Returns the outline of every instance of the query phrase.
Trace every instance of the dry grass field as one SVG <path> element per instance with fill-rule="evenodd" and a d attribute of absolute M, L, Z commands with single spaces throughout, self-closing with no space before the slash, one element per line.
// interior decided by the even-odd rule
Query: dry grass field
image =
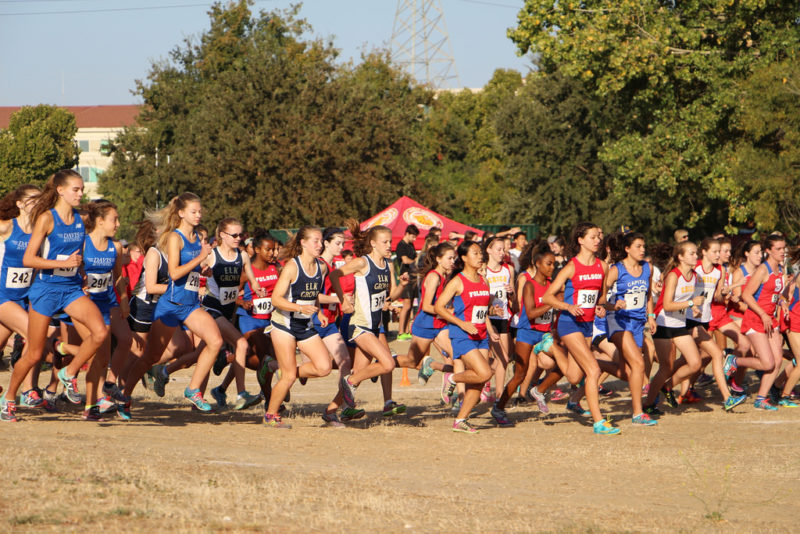
<path fill-rule="evenodd" d="M 142 389 L 134 406 L 134 419 L 126 423 L 115 417 L 101 424 L 83 422 L 77 409 L 55 415 L 20 408 L 20 423 L 0 425 L 2 496 L 0 500 L 0 532 L 100 531 L 357 532 L 790 532 L 798 530 L 796 492 L 800 463 L 796 445 L 800 430 L 800 409 L 766 413 L 754 411 L 751 402 L 726 415 L 715 395 L 710 402 L 672 411 L 654 428 L 633 428 L 629 422 L 629 404 L 622 383 L 610 382 L 622 394 L 604 401 L 604 408 L 624 430 L 619 436 L 594 436 L 588 422 L 566 412 L 564 403 L 551 403 L 552 413 L 545 418 L 529 407 L 508 412 L 516 428 L 495 428 L 484 405 L 472 419 L 482 430 L 473 436 L 450 432 L 451 416 L 438 399 L 439 374 L 425 387 L 417 387 L 413 371 L 411 387 L 399 388 L 400 372 L 395 373 L 395 400 L 408 404 L 408 414 L 388 419 L 381 417 L 380 385 L 367 383 L 358 390 L 369 416 L 343 429 L 324 428 L 319 415 L 336 386 L 335 376 L 294 386 L 289 430 L 269 430 L 261 424 L 262 406 L 243 412 L 226 411 L 206 416 L 193 412 L 179 396 L 188 380 L 188 370 L 175 376 L 163 400 Z M 8 371 L 0 372 L 0 383 L 7 384 Z"/>

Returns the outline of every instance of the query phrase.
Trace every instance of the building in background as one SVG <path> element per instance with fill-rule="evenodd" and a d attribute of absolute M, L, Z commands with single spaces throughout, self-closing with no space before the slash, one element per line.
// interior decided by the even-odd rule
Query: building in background
<path fill-rule="evenodd" d="M 97 196 L 98 176 L 110 166 L 111 160 L 106 148 L 109 143 L 114 141 L 119 132 L 125 127 L 133 125 L 141 107 L 134 105 L 102 105 L 100 106 L 65 106 L 64 108 L 75 116 L 77 128 L 76 141 L 80 149 L 79 162 L 77 170 L 83 177 L 85 184 L 85 194 L 92 199 Z M 20 107 L 0 107 L 0 130 L 8 127 L 11 115 L 20 109 Z"/>

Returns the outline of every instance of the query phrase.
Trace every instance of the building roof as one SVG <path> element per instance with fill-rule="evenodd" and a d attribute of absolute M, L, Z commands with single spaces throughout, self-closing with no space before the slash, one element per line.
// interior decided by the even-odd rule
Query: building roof
<path fill-rule="evenodd" d="M 96 106 L 64 106 L 63 108 L 75 114 L 77 128 L 116 128 L 133 125 L 141 107 L 137 105 L 98 105 Z M 22 108 L 18 106 L 0 107 L 0 128 L 7 128 L 9 124 L 11 115 Z"/>

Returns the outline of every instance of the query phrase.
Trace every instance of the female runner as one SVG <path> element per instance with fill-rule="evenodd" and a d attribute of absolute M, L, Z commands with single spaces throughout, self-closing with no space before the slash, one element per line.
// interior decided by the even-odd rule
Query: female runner
<path fill-rule="evenodd" d="M 488 362 L 489 344 L 488 338 L 500 340 L 489 319 L 489 306 L 491 297 L 488 284 L 478 272 L 483 263 L 483 251 L 477 243 L 465 240 L 458 247 L 453 277 L 447 284 L 434 306 L 434 312 L 448 322 L 454 360 L 462 360 L 466 370 L 447 376 L 448 386 L 448 396 L 452 396 L 457 382 L 465 384 L 464 397 L 452 427 L 452 431 L 474 434 L 479 431 L 466 420 L 472 410 L 478 403 L 483 386 L 491 376 L 491 369 Z M 452 312 L 447 306 L 453 301 Z M 509 421 L 505 426 L 512 425 Z"/>
<path fill-rule="evenodd" d="M 494 329 L 500 337 L 500 341 L 496 343 L 490 341 L 490 350 L 493 360 L 492 364 L 495 377 L 495 398 L 500 398 L 505 388 L 506 371 L 509 361 L 509 354 L 511 354 L 509 324 L 511 316 L 510 303 L 514 298 L 514 288 L 515 272 L 513 266 L 504 262 L 506 255 L 506 246 L 503 238 L 495 236 L 486 241 L 484 248 L 487 259 L 486 266 L 486 279 L 489 284 L 492 296 L 491 309 L 495 311 L 496 315 L 490 315 L 490 319 L 493 323 Z M 490 386 L 487 382 L 486 393 L 489 398 Z"/>
<path fill-rule="evenodd" d="M 592 353 L 591 345 L 593 321 L 596 314 L 604 317 L 605 309 L 601 306 L 605 300 L 605 295 L 600 293 L 606 273 L 605 264 L 595 256 L 602 242 L 600 228 L 589 222 L 581 222 L 573 229 L 570 242 L 574 256 L 558 274 L 543 296 L 542 302 L 558 310 L 567 312 L 560 315 L 558 322 L 558 334 L 571 356 L 570 367 L 574 361 L 585 376 L 585 394 L 594 423 L 593 429 L 596 434 L 612 435 L 620 432 L 619 428 L 614 426 L 602 416 L 599 405 L 598 381 L 600 374 L 600 365 Z M 564 301 L 560 300 L 556 295 L 564 289 Z M 566 376 L 570 377 L 573 373 L 569 372 Z"/>
<path fill-rule="evenodd" d="M 31 211 L 33 230 L 23 257 L 23 266 L 38 270 L 29 292 L 28 351 L 14 367 L 6 397 L 14 399 L 20 384 L 29 371 L 42 360 L 51 317 L 64 310 L 76 324 L 83 325 L 84 335 L 77 354 L 70 363 L 58 372 L 58 379 L 64 385 L 66 395 L 74 402 L 80 401 L 77 384 L 77 373 L 84 364 L 89 361 L 106 338 L 108 333 L 99 309 L 82 291 L 82 278 L 77 271 L 82 262 L 81 251 L 85 236 L 84 224 L 77 210 L 83 195 L 83 180 L 76 171 L 62 169 L 51 176 L 41 194 L 37 196 Z M 102 419 L 92 397 L 87 397 L 83 419 L 97 421 Z M 97 388 L 106 371 L 93 366 L 86 378 L 87 385 Z M 15 405 L 13 400 L 8 401 L 3 398 L 1 410 L 7 413 L 7 420 L 15 420 Z"/>
<path fill-rule="evenodd" d="M 313 325 L 312 316 L 316 314 L 322 326 L 327 326 L 327 318 L 319 310 L 319 296 L 327 273 L 324 265 L 318 257 L 322 250 L 322 233 L 318 227 L 306 226 L 300 229 L 285 246 L 282 255 L 286 260 L 272 295 L 273 306 L 271 338 L 281 374 L 279 379 L 272 389 L 264 417 L 265 424 L 271 428 L 291 428 L 290 424 L 283 422 L 279 413 L 279 409 L 297 378 L 325 377 L 331 372 L 331 357 Z M 309 360 L 298 367 L 295 352 L 297 347 Z"/>
<path fill-rule="evenodd" d="M 355 390 L 362 381 L 392 372 L 396 365 L 389 348 L 379 340 L 385 302 L 398 298 L 403 292 L 409 280 L 406 273 L 400 276 L 400 285 L 396 286 L 387 260 L 391 254 L 391 231 L 385 226 L 376 226 L 361 232 L 358 221 L 348 220 L 347 225 L 354 239 L 354 251 L 357 258 L 331 273 L 331 284 L 342 305 L 342 313 L 352 313 L 349 326 L 348 339 L 356 344 L 360 352 L 356 352 L 352 374 L 340 377 L 340 387 L 345 403 L 351 408 L 355 407 Z M 355 287 L 353 303 L 345 299 L 339 278 L 354 273 Z"/>

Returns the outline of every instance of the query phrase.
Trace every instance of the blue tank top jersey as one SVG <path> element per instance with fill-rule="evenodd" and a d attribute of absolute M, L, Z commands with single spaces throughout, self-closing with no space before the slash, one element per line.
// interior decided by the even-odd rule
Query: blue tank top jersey
<path fill-rule="evenodd" d="M 8 237 L 0 244 L 0 295 L 6 300 L 22 300 L 26 298 L 33 278 L 33 269 L 24 267 L 22 260 L 30 238 L 30 234 L 23 232 L 16 219 L 12 219 L 12 230 Z"/>
<path fill-rule="evenodd" d="M 86 234 L 83 254 L 84 270 L 87 277 L 86 288 L 91 299 L 96 302 L 109 303 L 116 303 L 117 299 L 113 285 L 113 268 L 116 262 L 117 252 L 112 240 L 108 238 L 106 250 L 100 251 L 96 248 L 90 236 Z"/>
<path fill-rule="evenodd" d="M 52 260 L 65 260 L 72 254 L 83 249 L 85 230 L 82 220 L 77 210 L 73 210 L 73 224 L 66 224 L 55 209 L 50 209 L 53 220 L 53 231 L 43 239 L 40 255 L 43 259 Z M 57 284 L 71 284 L 81 286 L 82 280 L 77 267 L 65 269 L 61 268 L 40 270 L 36 280 L 43 282 Z"/>
<path fill-rule="evenodd" d="M 198 294 L 200 286 L 200 275 L 199 277 L 200 266 L 198 265 L 186 275 L 177 280 L 173 280 L 170 278 L 166 294 L 169 301 L 178 304 L 188 305 L 199 304 L 198 298 Z M 182 238 L 183 246 L 180 251 L 180 259 L 179 264 L 184 265 L 194 259 L 200 254 L 202 247 L 199 237 L 195 234 L 195 240 L 192 244 L 178 229 L 173 230 Z"/>
<path fill-rule="evenodd" d="M 305 272 L 298 256 L 292 259 L 296 265 L 297 274 L 295 279 L 289 286 L 284 298 L 290 302 L 302 305 L 316 305 L 317 298 L 323 287 L 323 271 L 319 260 L 315 260 L 316 272 L 310 275 Z M 290 312 L 277 309 L 272 312 L 272 322 L 292 330 L 307 330 L 313 328 L 312 316 L 298 312 Z"/>
<path fill-rule="evenodd" d="M 207 280 L 207 292 L 203 299 L 203 306 L 218 311 L 230 319 L 233 315 L 239 290 L 239 285 L 243 269 L 243 262 L 241 253 L 237 248 L 233 261 L 225 260 L 216 247 L 213 252 L 215 256 L 211 275 Z"/>
<path fill-rule="evenodd" d="M 367 254 L 365 258 L 369 268 L 365 275 L 356 274 L 354 278 L 355 283 L 354 300 L 354 312 L 349 324 L 372 330 L 377 329 L 381 326 L 383 310 L 390 288 L 390 271 L 388 262 L 384 260 L 384 268 L 379 267 Z"/>
<path fill-rule="evenodd" d="M 623 319 L 635 319 L 643 321 L 646 319 L 646 309 L 651 271 L 650 263 L 641 261 L 642 271 L 641 275 L 637 277 L 628 272 L 623 263 L 619 262 L 615 264 L 618 271 L 618 275 L 613 296 L 613 304 L 620 300 L 625 301 L 626 305 L 625 309 L 614 311 L 615 317 Z"/>

